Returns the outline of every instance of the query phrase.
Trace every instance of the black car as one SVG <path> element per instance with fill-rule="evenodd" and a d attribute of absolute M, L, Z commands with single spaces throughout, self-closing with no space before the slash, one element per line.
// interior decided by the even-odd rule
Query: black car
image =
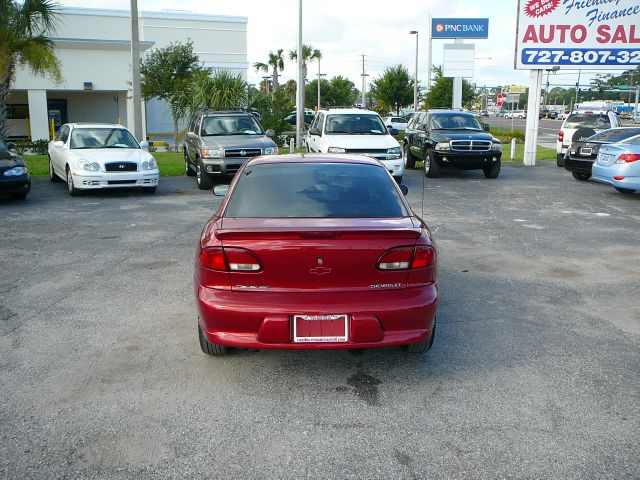
<path fill-rule="evenodd" d="M 596 161 L 601 146 L 607 144 L 617 143 L 633 137 L 640 137 L 640 127 L 618 127 L 602 131 L 582 140 L 572 142 L 565 154 L 564 161 L 564 168 L 572 173 L 573 177 L 578 180 L 585 181 L 591 177 L 593 163 Z"/>
<path fill-rule="evenodd" d="M 288 123 L 293 126 L 295 126 L 297 122 L 297 117 L 296 113 L 293 113 L 285 117 L 284 121 Z M 314 118 L 314 114 L 312 113 L 305 112 L 304 115 L 304 123 L 307 124 L 311 124 Z"/>
<path fill-rule="evenodd" d="M 417 160 L 424 160 L 425 175 L 429 177 L 437 177 L 441 169 L 454 169 L 465 170 L 482 169 L 486 178 L 497 178 L 500 172 L 501 164 L 501 142 L 485 131 L 490 127 L 481 125 L 473 114 L 455 110 L 431 110 L 416 113 L 411 120 L 405 132 L 404 145 L 406 160 L 405 164 L 408 169 L 414 169 Z"/>
<path fill-rule="evenodd" d="M 24 199 L 30 191 L 31 185 L 31 180 L 26 166 L 22 159 L 15 153 L 11 151 L 16 145 L 12 143 L 6 143 L 0 140 L 0 194 L 4 195 L 6 194 L 18 199 Z"/>

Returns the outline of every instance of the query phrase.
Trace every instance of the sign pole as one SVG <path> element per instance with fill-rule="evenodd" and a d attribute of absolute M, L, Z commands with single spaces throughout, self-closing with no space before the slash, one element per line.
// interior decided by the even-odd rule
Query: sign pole
<path fill-rule="evenodd" d="M 462 109 L 462 90 L 463 84 L 462 77 L 454 77 L 453 82 L 452 107 L 454 109 Z M 455 44 L 462 44 L 463 40 L 457 37 L 454 41 Z"/>
<path fill-rule="evenodd" d="M 535 166 L 536 158 L 538 134 L 541 93 L 543 70 L 538 69 L 530 71 L 530 80 L 527 115 L 526 120 L 525 142 L 524 149 L 524 166 Z"/>
<path fill-rule="evenodd" d="M 431 15 L 429 15 L 428 28 L 428 52 L 427 77 L 426 92 L 429 93 L 431 89 L 432 71 L 432 20 Z"/>

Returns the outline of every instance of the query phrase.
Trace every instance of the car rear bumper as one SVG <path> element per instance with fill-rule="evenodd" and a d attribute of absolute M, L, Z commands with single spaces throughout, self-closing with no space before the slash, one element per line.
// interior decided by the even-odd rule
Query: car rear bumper
<path fill-rule="evenodd" d="M 116 188 L 147 187 L 153 187 L 158 185 L 159 177 L 159 170 L 148 170 L 148 171 L 117 173 L 102 173 L 94 174 L 74 172 L 73 176 L 74 188 L 85 190 L 93 189 Z"/>
<path fill-rule="evenodd" d="M 571 172 L 582 173 L 586 173 L 591 174 L 593 164 L 593 160 L 586 160 L 576 159 L 569 156 L 564 158 L 564 162 L 563 164 L 565 169 Z"/>
<path fill-rule="evenodd" d="M 640 173 L 637 168 L 632 169 L 631 164 L 615 164 L 608 166 L 596 164 L 593 165 L 592 174 L 592 179 L 597 182 L 607 184 L 621 188 L 626 188 L 634 190 L 640 190 Z M 617 180 L 613 177 L 624 178 L 621 180 Z"/>
<path fill-rule="evenodd" d="M 0 176 L 0 194 L 16 194 L 27 193 L 30 191 L 31 185 L 30 174 L 13 177 L 8 177 Z"/>
<path fill-rule="evenodd" d="M 199 315 L 199 324 L 208 342 L 227 346 L 251 348 L 302 349 L 332 349 L 361 348 L 404 345 L 426 340 L 431 334 L 434 324 L 438 299 L 438 294 L 436 285 L 395 290 L 354 292 L 326 292 L 304 293 L 278 292 L 242 292 L 204 288 L 196 282 L 195 290 Z M 348 341 L 329 343 L 293 343 L 292 316 L 297 314 L 310 315 L 335 314 L 347 314 L 349 318 Z"/>
<path fill-rule="evenodd" d="M 479 169 L 500 162 L 502 153 L 501 151 L 475 152 L 465 152 L 455 151 L 443 152 L 433 151 L 433 154 L 438 164 L 445 168 L 468 169 Z"/>

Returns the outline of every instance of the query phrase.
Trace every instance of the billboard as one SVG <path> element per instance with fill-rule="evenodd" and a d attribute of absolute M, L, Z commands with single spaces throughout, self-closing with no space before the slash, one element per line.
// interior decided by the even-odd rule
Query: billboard
<path fill-rule="evenodd" d="M 633 69 L 640 65 L 640 3 L 636 0 L 519 0 L 516 40 L 515 69 L 548 69 L 555 66 L 573 69 Z"/>
<path fill-rule="evenodd" d="M 484 39 L 488 38 L 488 18 L 432 18 L 431 29 L 431 38 L 436 39 Z"/>

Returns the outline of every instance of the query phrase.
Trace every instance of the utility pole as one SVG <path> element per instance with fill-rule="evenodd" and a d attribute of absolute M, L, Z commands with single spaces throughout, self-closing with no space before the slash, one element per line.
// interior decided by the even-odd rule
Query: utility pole
<path fill-rule="evenodd" d="M 430 92 L 431 87 L 432 73 L 432 19 L 430 14 L 428 20 L 428 53 L 427 78 L 427 82 L 426 89 L 427 93 Z"/>
<path fill-rule="evenodd" d="M 578 73 L 578 79 L 576 83 L 576 87 L 574 104 L 575 106 L 578 102 L 578 96 L 579 90 L 580 78 L 581 70 L 579 70 Z"/>
<path fill-rule="evenodd" d="M 303 96 L 304 92 L 303 63 L 302 28 L 302 0 L 298 0 L 298 26 L 297 49 L 297 75 L 296 96 L 297 100 L 296 105 L 296 146 L 300 149 L 302 146 L 302 127 L 304 123 L 304 113 Z"/>
<path fill-rule="evenodd" d="M 417 30 L 413 30 L 409 33 L 416 36 L 415 59 L 415 65 L 414 88 L 414 113 L 418 112 L 418 53 L 419 41 L 418 43 L 419 34 Z"/>
<path fill-rule="evenodd" d="M 130 10 L 131 20 L 131 52 L 132 74 L 132 103 L 133 123 L 134 137 L 140 141 L 147 139 L 143 136 L 142 119 L 141 92 L 140 58 L 139 47 L 139 36 L 138 15 L 137 0 L 131 0 L 131 6 Z"/>
<path fill-rule="evenodd" d="M 369 75 L 365 73 L 365 54 L 362 54 L 362 108 L 366 108 L 366 77 Z"/>

